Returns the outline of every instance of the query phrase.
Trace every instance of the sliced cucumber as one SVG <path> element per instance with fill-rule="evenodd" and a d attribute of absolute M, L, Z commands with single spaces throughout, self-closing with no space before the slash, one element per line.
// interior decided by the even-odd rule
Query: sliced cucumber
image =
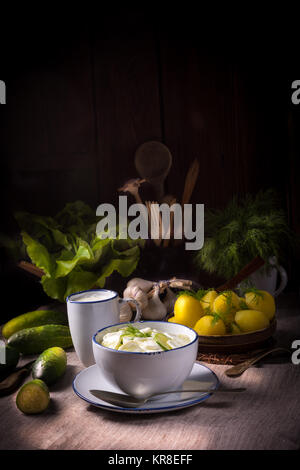
<path fill-rule="evenodd" d="M 160 347 L 162 347 L 163 350 L 168 350 L 172 349 L 168 344 L 168 342 L 169 338 L 165 335 L 162 333 L 156 333 L 154 337 L 154 339 Z"/>
<path fill-rule="evenodd" d="M 26 414 L 36 414 L 41 413 L 46 410 L 49 404 L 50 400 L 50 396 L 48 388 L 46 384 L 42 380 L 36 379 L 24 384 L 20 389 L 17 395 L 16 400 L 16 404 L 19 410 Z"/>

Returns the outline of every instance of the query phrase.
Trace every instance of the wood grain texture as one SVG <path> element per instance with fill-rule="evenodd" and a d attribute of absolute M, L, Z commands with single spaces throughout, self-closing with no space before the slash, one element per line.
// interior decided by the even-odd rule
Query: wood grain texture
<path fill-rule="evenodd" d="M 199 176 L 191 202 L 203 202 L 211 206 L 215 206 L 228 198 L 228 194 L 237 190 L 231 175 L 235 154 L 231 148 L 227 148 L 230 137 L 226 131 L 232 120 L 232 93 L 229 73 L 226 69 L 222 59 L 210 57 L 206 54 L 205 48 L 192 41 L 163 41 L 161 45 L 162 79 L 162 91 L 164 107 L 165 141 L 174 156 L 174 163 L 168 179 L 169 191 L 181 199 L 183 191 L 184 179 L 190 165 L 196 157 L 199 161 L 200 167 Z M 216 191 L 213 181 L 215 176 L 219 190 Z M 227 173 L 226 168 L 231 169 Z"/>
<path fill-rule="evenodd" d="M 16 60 L 20 60 L 29 46 L 29 65 L 10 78 L 8 92 L 9 106 L 0 109 L 1 155 L 12 207 L 42 212 L 43 208 L 48 209 L 47 199 L 56 206 L 64 204 L 67 200 L 87 197 L 95 203 L 116 199 L 116 189 L 126 180 L 136 176 L 133 159 L 135 151 L 140 144 L 151 139 L 163 140 L 170 149 L 174 158 L 166 189 L 181 201 L 185 176 L 192 161 L 198 157 L 200 164 L 200 173 L 191 202 L 202 202 L 211 207 L 223 206 L 234 195 L 256 190 L 262 187 L 275 186 L 284 191 L 280 161 L 287 150 L 283 85 L 275 74 L 268 86 L 268 93 L 263 85 L 269 79 L 269 70 L 257 48 L 243 60 L 221 44 L 216 52 L 200 39 L 181 40 L 160 38 L 149 32 L 129 39 L 121 34 L 109 34 L 106 27 L 104 35 L 93 31 L 81 34 L 79 39 L 57 35 L 55 42 L 47 45 L 41 58 L 26 41 L 16 49 Z M 50 177 L 48 172 L 53 172 L 53 179 L 62 175 L 66 191 L 59 190 L 41 198 L 34 197 L 39 189 L 37 181 Z M 90 170 L 91 185 L 84 179 L 77 187 L 71 171 L 78 172 Z M 20 197 L 15 200 L 17 191 Z"/>
<path fill-rule="evenodd" d="M 134 165 L 134 154 L 139 145 L 148 140 L 161 140 L 161 130 L 157 68 L 157 60 L 155 52 L 155 42 L 151 37 L 138 40 L 123 40 L 96 38 L 95 47 L 95 92 L 97 128 L 98 138 L 97 149 L 99 178 L 100 202 L 115 201 L 118 188 L 127 180 L 138 175 Z"/>
<path fill-rule="evenodd" d="M 300 368 L 291 363 L 289 358 L 266 361 L 259 367 L 253 367 L 248 370 L 238 379 L 229 379 L 225 375 L 226 366 L 210 365 L 218 376 L 223 386 L 230 387 L 244 387 L 248 390 L 237 396 L 225 395 L 217 395 L 198 405 L 184 410 L 152 415 L 125 415 L 101 410 L 88 405 L 74 394 L 71 386 L 73 378 L 82 368 L 78 361 L 74 352 L 69 352 L 67 372 L 60 382 L 51 387 L 51 403 L 49 408 L 43 415 L 25 416 L 15 406 L 15 395 L 0 398 L 0 449 L 104 449 L 114 451 L 120 449 L 146 449 L 155 450 L 164 449 L 183 450 L 198 449 L 262 449 L 266 450 L 289 449 L 299 449 L 300 423 L 298 410 L 300 405 L 299 389 L 300 381 Z M 277 344 L 290 347 L 292 340 L 300 336 L 299 321 L 299 298 L 282 294 L 278 303 L 277 317 L 278 321 Z"/>
<path fill-rule="evenodd" d="M 194 158 L 199 159 L 200 169 L 191 203 L 204 203 L 206 208 L 224 207 L 232 196 L 274 187 L 282 194 L 288 208 L 291 225 L 299 231 L 297 175 L 299 171 L 299 142 L 297 130 L 300 122 L 297 109 L 292 108 L 290 130 L 291 152 L 288 160 L 288 145 L 286 92 L 289 86 L 278 72 L 279 51 L 251 41 L 251 47 L 239 54 L 235 45 L 222 40 L 215 49 L 203 34 L 178 39 L 178 35 L 161 34 L 152 30 L 150 17 L 129 14 L 124 7 L 124 16 L 115 21 L 114 14 L 97 18 L 97 28 L 77 31 L 71 35 L 58 31 L 53 35 L 41 30 L 30 42 L 25 34 L 22 43 L 17 40 L 13 56 L 14 68 L 7 77 L 7 105 L 0 107 L 1 197 L 4 202 L 2 215 L 3 231 L 12 232 L 17 230 L 12 215 L 16 209 L 48 215 L 56 214 L 67 202 L 81 199 L 95 208 L 102 202 L 117 203 L 117 189 L 127 180 L 138 175 L 134 166 L 134 153 L 140 144 L 153 139 L 165 142 L 172 154 L 174 161 L 164 189 L 181 201 L 184 189 L 184 179 Z M 155 199 L 146 183 L 141 189 L 142 201 Z M 297 281 L 297 261 L 290 274 Z M 124 34 L 124 17 L 128 29 L 136 34 Z"/>
<path fill-rule="evenodd" d="M 62 37 L 57 34 L 51 43 L 45 42 L 44 55 L 36 57 L 37 53 L 32 47 L 28 52 L 29 65 L 18 74 L 14 74 L 9 81 L 9 105 L 1 122 L 1 146 L 2 158 L 6 162 L 5 172 L 8 182 L 6 195 L 12 210 L 23 210 L 50 215 L 60 210 L 66 202 L 82 199 L 89 203 L 96 204 L 98 192 L 95 165 L 95 131 L 93 109 L 91 50 L 88 35 L 82 35 L 79 42 Z M 16 60 L 20 59 L 28 44 L 25 37 L 24 44 L 19 47 L 16 56 Z"/>
<path fill-rule="evenodd" d="M 275 187 L 282 190 L 280 164 L 284 150 L 285 136 L 284 92 L 276 96 L 276 90 L 283 88 L 276 75 L 267 93 L 263 85 L 267 80 L 270 73 L 258 48 L 253 49 L 254 57 L 237 57 L 234 49 L 227 49 L 224 43 L 216 50 L 210 49 L 209 45 L 188 39 L 177 41 L 173 39 L 161 41 L 162 91 L 164 118 L 164 138 L 174 157 L 174 162 L 168 179 L 169 191 L 181 197 L 183 190 L 183 178 L 194 158 L 199 158 L 200 172 L 192 202 L 204 202 L 207 207 L 223 207 L 235 194 L 241 196 L 248 192 L 254 192 L 262 188 Z"/>

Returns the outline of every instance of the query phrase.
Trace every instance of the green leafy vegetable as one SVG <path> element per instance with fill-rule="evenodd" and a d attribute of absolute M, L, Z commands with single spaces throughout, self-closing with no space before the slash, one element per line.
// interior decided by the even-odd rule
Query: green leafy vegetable
<path fill-rule="evenodd" d="M 283 262 L 288 250 L 299 248 L 299 237 L 289 229 L 285 212 L 281 207 L 282 203 L 274 190 L 260 191 L 254 196 L 248 195 L 243 199 L 234 198 L 223 210 L 205 210 L 205 240 L 203 248 L 196 253 L 194 261 L 197 267 L 210 273 L 214 273 L 225 279 L 229 279 L 236 275 L 244 266 L 257 256 L 265 260 L 267 270 L 269 266 L 269 258 L 275 256 L 279 262 Z"/>
<path fill-rule="evenodd" d="M 100 219 L 91 208 L 81 201 L 77 201 L 73 203 L 68 203 L 61 212 L 54 217 L 44 217 L 23 212 L 18 212 L 15 216 L 21 230 L 22 239 L 29 257 L 33 264 L 42 269 L 45 273 L 41 281 L 44 290 L 51 298 L 63 301 L 73 292 L 89 289 L 95 286 L 100 288 L 104 287 L 107 278 L 115 271 L 124 277 L 128 277 L 136 268 L 140 257 L 140 249 L 143 245 L 143 240 L 118 239 L 118 227 L 116 227 L 117 239 L 106 238 L 102 239 L 96 232 L 96 225 Z"/>

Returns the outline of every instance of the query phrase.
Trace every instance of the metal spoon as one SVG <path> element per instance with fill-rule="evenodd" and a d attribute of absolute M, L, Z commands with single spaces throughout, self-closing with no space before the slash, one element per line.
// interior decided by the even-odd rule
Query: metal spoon
<path fill-rule="evenodd" d="M 119 405 L 126 407 L 134 407 L 145 404 L 148 400 L 156 396 L 159 396 L 164 394 L 193 392 L 210 393 L 210 394 L 215 393 L 240 392 L 245 391 L 245 388 L 233 388 L 231 389 L 218 389 L 214 390 L 210 389 L 205 390 L 199 389 L 195 389 L 175 390 L 159 393 L 160 394 L 151 395 L 145 398 L 138 398 L 131 396 L 123 394 L 101 390 L 89 390 L 89 392 L 97 398 L 118 406 Z"/>

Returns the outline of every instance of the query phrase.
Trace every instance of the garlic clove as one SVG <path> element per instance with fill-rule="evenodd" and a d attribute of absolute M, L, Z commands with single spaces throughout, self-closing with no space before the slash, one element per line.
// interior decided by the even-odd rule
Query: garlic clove
<path fill-rule="evenodd" d="M 167 288 L 166 291 L 167 292 L 165 297 L 163 300 L 163 304 L 165 305 L 167 312 L 168 313 L 169 313 L 173 312 L 175 303 L 177 298 L 177 296 L 171 289 Z"/>
<path fill-rule="evenodd" d="M 159 287 L 157 286 L 153 295 L 148 301 L 148 305 L 142 312 L 142 319 L 157 320 L 161 320 L 167 315 L 167 311 L 166 307 L 161 301 L 159 298 Z"/>
<path fill-rule="evenodd" d="M 133 311 L 132 310 L 128 302 L 124 302 L 120 307 L 120 322 L 127 322 L 131 320 Z"/>
<path fill-rule="evenodd" d="M 154 282 L 139 278 L 133 278 L 127 283 L 127 287 L 134 286 L 135 286 L 139 287 L 142 291 L 147 292 L 153 287 Z"/>
<path fill-rule="evenodd" d="M 132 298 L 136 300 L 139 304 L 141 309 L 142 310 L 147 307 L 148 303 L 148 298 L 146 293 L 137 286 L 133 285 L 135 286 L 129 286 L 124 290 L 123 295 L 124 298 Z"/>

